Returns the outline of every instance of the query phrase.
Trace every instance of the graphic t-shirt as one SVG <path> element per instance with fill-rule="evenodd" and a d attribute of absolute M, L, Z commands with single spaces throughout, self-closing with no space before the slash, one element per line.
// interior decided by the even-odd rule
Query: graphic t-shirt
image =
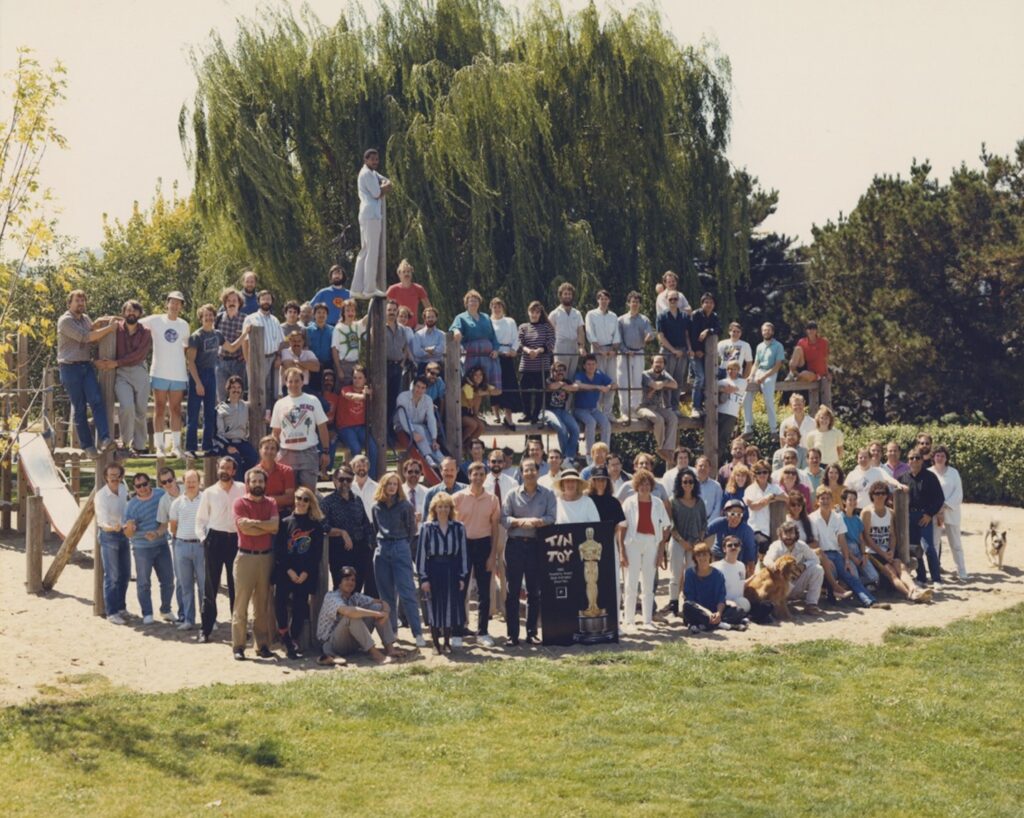
<path fill-rule="evenodd" d="M 327 324 L 335 325 L 340 319 L 345 301 L 350 298 L 350 291 L 344 287 L 335 287 L 331 285 L 320 290 L 316 293 L 310 303 L 314 306 L 318 304 L 323 304 L 327 306 L 328 310 Z"/>
<path fill-rule="evenodd" d="M 153 351 L 150 373 L 151 377 L 183 382 L 188 380 L 185 354 L 185 350 L 189 343 L 190 325 L 180 317 L 172 321 L 165 315 L 151 315 L 141 319 L 140 323 L 152 331 Z"/>
<path fill-rule="evenodd" d="M 296 397 L 288 395 L 281 398 L 275 403 L 271 420 L 271 428 L 281 430 L 280 445 L 282 449 L 301 451 L 319 445 L 318 425 L 327 421 L 326 415 L 320 401 L 315 397 L 303 393 Z"/>
<path fill-rule="evenodd" d="M 199 328 L 189 336 L 188 347 L 196 350 L 196 356 L 195 363 L 198 370 L 208 370 L 216 368 L 219 349 L 224 342 L 224 335 L 218 330 L 207 331 Z"/>

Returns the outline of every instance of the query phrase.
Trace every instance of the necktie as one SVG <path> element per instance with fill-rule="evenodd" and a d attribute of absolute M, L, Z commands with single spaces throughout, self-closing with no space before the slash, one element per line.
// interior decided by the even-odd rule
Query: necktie
<path fill-rule="evenodd" d="M 495 495 L 499 502 L 500 506 L 501 502 L 500 477 L 501 476 L 496 474 L 494 488 L 495 486 Z"/>

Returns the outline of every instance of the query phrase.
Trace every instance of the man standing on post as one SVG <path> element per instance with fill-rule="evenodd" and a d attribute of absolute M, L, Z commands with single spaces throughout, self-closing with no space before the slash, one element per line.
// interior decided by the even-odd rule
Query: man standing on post
<path fill-rule="evenodd" d="M 80 445 L 87 456 L 95 458 L 98 453 L 88 421 L 87 406 L 92 410 L 100 451 L 105 451 L 114 444 L 109 431 L 106 410 L 91 356 L 91 345 L 117 329 L 119 325 L 110 317 L 99 318 L 94 324 L 85 312 L 87 300 L 84 290 L 74 290 L 68 295 L 67 310 L 57 322 L 57 358 L 60 370 L 60 378 L 74 410 L 75 425 Z"/>
<path fill-rule="evenodd" d="M 364 165 L 358 176 L 358 195 L 360 200 L 359 219 L 361 244 L 355 267 L 351 294 L 353 298 L 366 300 L 375 297 L 384 297 L 384 260 L 386 241 L 384 226 L 386 214 L 386 197 L 392 188 L 391 182 L 376 171 L 379 165 L 379 153 L 375 148 L 364 151 Z"/>
<path fill-rule="evenodd" d="M 778 374 L 785 362 L 785 352 L 780 342 L 774 338 L 774 325 L 768 321 L 761 326 L 762 341 L 756 348 L 752 373 L 744 401 L 744 435 L 751 434 L 753 430 L 753 403 L 756 392 L 762 392 L 768 416 L 770 431 L 773 436 L 777 433 L 778 427 L 775 402 L 775 390 Z"/>
<path fill-rule="evenodd" d="M 692 356 L 690 360 L 690 368 L 694 381 L 691 417 L 702 417 L 704 410 L 705 362 L 705 340 L 710 335 L 721 336 L 721 328 L 719 318 L 715 310 L 715 297 L 709 292 L 705 292 L 701 297 L 701 309 L 691 314 L 688 328 L 689 340 Z"/>
<path fill-rule="evenodd" d="M 672 396 L 671 409 L 678 414 L 680 400 L 686 386 L 690 352 L 688 329 L 690 324 L 690 317 L 678 307 L 681 296 L 677 291 L 670 291 L 667 296 L 669 310 L 657 315 L 657 330 L 659 342 L 661 346 L 660 353 L 664 359 L 666 371 L 676 384 L 676 388 Z"/>
<path fill-rule="evenodd" d="M 186 351 L 189 342 L 190 330 L 188 322 L 179 315 L 186 300 L 180 291 L 172 291 L 166 296 L 166 314 L 147 316 L 140 321 L 151 331 L 153 352 L 150 371 L 154 400 L 154 419 L 153 423 L 154 451 L 158 454 L 164 450 L 165 434 L 165 414 L 169 414 L 169 423 L 172 441 L 170 453 L 171 457 L 181 457 L 182 398 L 188 385 L 189 377 L 186 362 Z"/>
<path fill-rule="evenodd" d="M 340 265 L 336 264 L 329 269 L 329 286 L 320 289 L 311 300 L 314 311 L 314 319 L 316 304 L 322 304 L 326 306 L 328 311 L 326 323 L 333 327 L 341 319 L 344 302 L 350 298 L 350 291 L 344 287 L 345 275 L 344 270 Z"/>
<path fill-rule="evenodd" d="M 552 310 L 548 317 L 555 331 L 554 361 L 565 363 L 567 379 L 571 381 L 576 373 L 579 355 L 585 354 L 586 335 L 584 318 L 573 305 L 575 289 L 571 283 L 565 282 L 558 287 L 559 306 Z"/>
<path fill-rule="evenodd" d="M 497 557 L 497 536 L 500 517 L 500 504 L 496 496 L 486 491 L 484 485 L 486 471 L 482 463 L 473 463 L 469 469 L 470 486 L 453 497 L 458 518 L 465 525 L 469 558 L 476 581 L 478 600 L 478 617 L 477 640 L 483 646 L 492 647 L 495 641 L 488 633 L 490 615 L 491 579 Z"/>
<path fill-rule="evenodd" d="M 218 481 L 202 491 L 195 521 L 196 536 L 203 542 L 204 588 L 201 604 L 201 631 L 198 642 L 207 643 L 212 641 L 211 633 L 216 623 L 217 613 L 217 602 L 222 572 L 226 567 L 229 604 L 229 611 L 234 609 L 235 590 L 233 566 L 237 554 L 238 538 L 233 509 L 235 501 L 245 496 L 245 489 L 242 483 L 235 480 L 237 464 L 232 457 L 221 457 L 217 464 Z"/>
<path fill-rule="evenodd" d="M 257 647 L 257 655 L 261 658 L 275 658 L 269 648 L 272 636 L 268 607 L 273 559 L 272 540 L 279 526 L 277 505 L 265 496 L 266 473 L 257 466 L 246 474 L 246 494 L 234 502 L 233 509 L 238 535 L 238 553 L 233 567 L 236 598 L 232 618 L 232 640 L 234 659 L 244 660 L 247 641 L 248 612 L 251 599 L 254 609 L 253 637 Z"/>
<path fill-rule="evenodd" d="M 618 353 L 621 345 L 618 318 L 609 308 L 611 301 L 611 294 L 606 290 L 600 290 L 597 295 L 598 308 L 588 311 L 585 320 L 586 337 L 590 344 L 592 354 L 596 355 L 598 362 L 598 369 L 608 376 L 612 381 L 616 381 Z M 599 407 L 604 414 L 610 417 L 612 414 L 615 395 L 612 391 L 602 395 L 599 401 Z"/>
<path fill-rule="evenodd" d="M 115 382 L 115 392 L 118 403 L 122 445 L 129 450 L 129 455 L 134 457 L 145 451 L 148 445 L 147 421 L 150 380 L 146 361 L 152 349 L 152 337 L 150 331 L 139 323 L 143 313 L 143 306 L 137 300 L 128 300 L 122 306 L 122 321 L 117 325 L 116 356 L 114 360 L 96 360 L 96 368 L 102 370 L 116 369 Z"/>
<path fill-rule="evenodd" d="M 666 359 L 661 354 L 653 356 L 651 369 L 644 372 L 642 378 L 643 400 L 637 413 L 638 417 L 651 422 L 659 455 L 668 463 L 672 460 L 678 432 L 678 384 L 665 369 Z"/>
<path fill-rule="evenodd" d="M 507 494 L 502 502 L 501 523 L 507 533 L 505 552 L 506 573 L 509 591 L 506 598 L 505 613 L 509 645 L 519 645 L 519 621 L 520 601 L 518 592 L 525 576 L 527 593 L 527 616 L 526 641 L 530 644 L 537 643 L 538 621 L 541 599 L 541 542 L 538 536 L 539 529 L 554 523 L 556 512 L 556 498 L 552 491 L 538 484 L 538 468 L 534 459 L 524 458 L 521 464 L 523 484 Z"/>

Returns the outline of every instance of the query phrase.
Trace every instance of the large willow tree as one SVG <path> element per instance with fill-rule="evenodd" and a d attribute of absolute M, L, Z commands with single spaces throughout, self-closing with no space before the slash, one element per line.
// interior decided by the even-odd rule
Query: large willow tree
<path fill-rule="evenodd" d="M 711 46 L 682 47 L 670 36 L 653 6 L 602 18 L 593 6 L 567 18 L 557 3 L 540 4 L 519 19 L 494 0 L 402 0 L 384 9 L 373 27 L 350 14 L 329 28 L 308 14 L 268 13 L 243 25 L 234 45 L 215 37 L 194 57 L 199 89 L 193 106 L 183 110 L 179 129 L 194 171 L 197 204 L 209 227 L 236 234 L 265 279 L 288 294 L 306 295 L 322 284 L 328 264 L 352 259 L 359 243 L 355 178 L 366 146 L 380 147 L 383 172 L 396 182 L 388 213 L 388 259 L 410 258 L 444 313 L 452 314 L 467 286 L 506 297 L 515 316 L 525 316 L 525 303 L 535 297 L 552 301 L 558 282 L 571 279 L 589 302 L 601 282 L 620 304 L 629 288 L 651 288 L 662 269 L 680 270 L 691 298 L 699 288 L 698 270 L 712 272 L 727 310 L 736 284 L 746 275 L 747 189 L 733 176 L 725 156 L 729 123 L 729 67 Z"/>

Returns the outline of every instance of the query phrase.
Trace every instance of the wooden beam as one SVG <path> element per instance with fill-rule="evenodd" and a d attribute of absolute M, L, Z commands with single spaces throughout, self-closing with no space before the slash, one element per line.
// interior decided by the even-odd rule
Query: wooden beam
<path fill-rule="evenodd" d="M 93 546 L 93 615 L 103 618 L 106 614 L 103 588 L 104 584 L 104 568 L 102 560 L 102 551 L 100 541 L 100 529 L 96 525 Z M 97 489 L 105 484 L 105 474 L 107 466 L 116 462 L 111 451 L 100 454 L 96 464 L 95 485 Z"/>
<path fill-rule="evenodd" d="M 462 443 L 461 397 L 461 372 L 460 345 L 455 339 L 454 332 L 447 332 L 446 338 L 444 370 L 445 376 L 445 432 L 450 453 L 460 464 L 463 460 Z"/>
<path fill-rule="evenodd" d="M 44 421 L 42 428 L 45 433 L 47 425 L 51 432 L 48 442 L 51 452 L 56 444 L 56 419 L 54 413 L 54 395 L 55 375 L 52 367 L 45 367 L 43 374 L 42 414 Z"/>
<path fill-rule="evenodd" d="M 29 493 L 28 482 L 23 468 L 19 465 L 17 472 L 17 515 L 16 528 L 17 532 L 21 534 L 25 533 L 26 503 L 26 499 Z"/>
<path fill-rule="evenodd" d="M 95 486 L 92 492 L 81 509 L 79 515 L 50 566 L 43 581 L 43 588 L 48 591 L 52 589 L 78 545 L 86 530 L 95 517 L 94 499 L 96 491 Z"/>
<path fill-rule="evenodd" d="M 251 444 L 258 449 L 260 439 L 264 436 L 266 427 L 265 418 L 268 396 L 264 393 L 268 368 L 267 358 L 264 354 L 264 327 L 253 324 L 249 329 L 247 366 L 250 437 Z"/>
<path fill-rule="evenodd" d="M 115 389 L 116 369 L 103 370 L 98 368 L 97 374 L 106 414 L 108 430 L 112 439 L 117 439 L 117 431 L 114 426 L 115 408 Z M 102 360 L 116 360 L 116 332 L 111 332 L 102 338 L 98 343 L 98 358 Z M 127 437 L 134 430 L 128 430 L 128 435 L 123 428 L 120 435 L 124 442 L 128 443 Z M 102 477 L 97 479 L 102 484 Z"/>
<path fill-rule="evenodd" d="M 0 505 L 0 526 L 5 533 L 11 530 L 13 492 L 12 467 L 11 453 L 8 447 L 9 440 L 0 440 L 0 445 L 4 446 L 6 451 L 0 460 Z"/>
<path fill-rule="evenodd" d="M 712 476 L 717 475 L 719 455 L 718 448 L 718 390 L 717 367 L 717 349 L 718 335 L 710 334 L 705 338 L 703 359 L 705 376 L 704 401 L 705 414 L 704 421 L 704 454 L 710 462 Z"/>
<path fill-rule="evenodd" d="M 910 543 L 909 520 L 909 496 L 907 492 L 897 491 L 892 495 L 894 504 L 893 519 L 893 524 L 896 528 L 896 548 L 897 554 L 909 573 L 910 569 Z"/>
<path fill-rule="evenodd" d="M 830 408 L 832 407 L 831 384 L 831 380 L 829 377 L 818 382 L 819 384 L 820 396 L 820 403 Z"/>
<path fill-rule="evenodd" d="M 370 301 L 369 314 L 369 383 L 373 386 L 366 416 L 369 434 L 375 441 L 379 464 L 374 477 L 379 478 L 386 469 L 387 419 L 387 376 L 385 298 L 375 298 Z"/>
<path fill-rule="evenodd" d="M 28 593 L 37 594 L 42 590 L 42 571 L 43 539 L 45 523 L 45 517 L 42 497 L 34 494 L 27 499 L 26 544 L 26 588 Z"/>
<path fill-rule="evenodd" d="M 24 333 L 18 333 L 17 338 L 17 386 L 18 390 L 17 401 L 21 424 L 25 424 L 25 415 L 29 408 L 30 401 L 29 384 L 30 377 L 29 366 L 29 351 L 28 347 L 29 337 Z"/>
<path fill-rule="evenodd" d="M 784 522 L 786 514 L 786 504 L 779 502 L 773 502 L 769 504 L 770 528 L 769 535 L 771 542 L 777 538 L 777 531 L 779 527 Z"/>
<path fill-rule="evenodd" d="M 203 483 L 204 487 L 209 487 L 213 485 L 217 482 L 217 464 L 218 458 L 214 456 L 204 456 L 203 477 Z"/>

